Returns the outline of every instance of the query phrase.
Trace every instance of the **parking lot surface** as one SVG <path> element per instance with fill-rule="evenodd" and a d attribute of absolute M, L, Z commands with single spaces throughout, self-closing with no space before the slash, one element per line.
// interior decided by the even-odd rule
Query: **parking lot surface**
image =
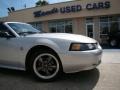
<path fill-rule="evenodd" d="M 23 71 L 14 70 L 4 69 L 0 68 L 0 90 L 120 90 L 120 49 L 104 49 L 103 52 L 102 62 L 100 66 L 99 66 L 95 69 L 94 70 L 86 71 L 81 72 L 72 74 L 65 74 L 60 77 L 57 81 L 51 82 L 42 82 L 35 79 L 30 75 L 27 73 Z"/>

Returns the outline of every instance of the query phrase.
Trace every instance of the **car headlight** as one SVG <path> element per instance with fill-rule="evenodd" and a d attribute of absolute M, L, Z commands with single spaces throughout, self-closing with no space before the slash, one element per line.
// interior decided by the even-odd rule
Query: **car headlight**
<path fill-rule="evenodd" d="M 73 43 L 70 45 L 70 49 L 68 50 L 73 51 L 80 51 L 93 50 L 97 48 L 97 43 Z"/>

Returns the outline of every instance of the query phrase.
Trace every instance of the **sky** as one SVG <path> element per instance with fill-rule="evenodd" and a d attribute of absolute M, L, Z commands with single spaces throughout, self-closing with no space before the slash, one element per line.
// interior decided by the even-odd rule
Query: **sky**
<path fill-rule="evenodd" d="M 4 17 L 8 15 L 8 11 L 7 8 L 10 7 L 15 7 L 16 10 L 23 9 L 25 8 L 25 4 L 26 4 L 26 8 L 33 7 L 35 6 L 35 3 L 39 0 L 0 0 L 0 17 Z M 61 2 L 70 1 L 72 0 L 46 0 L 51 4 Z"/>

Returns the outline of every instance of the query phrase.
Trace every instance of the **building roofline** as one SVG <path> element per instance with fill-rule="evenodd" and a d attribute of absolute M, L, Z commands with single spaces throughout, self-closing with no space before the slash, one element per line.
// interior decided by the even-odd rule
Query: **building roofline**
<path fill-rule="evenodd" d="M 25 10 L 31 9 L 39 7 L 52 6 L 50 5 L 61 4 L 65 3 L 76 2 L 82 1 L 84 0 L 79 0 L 77 1 L 65 1 L 57 3 L 50 4 L 43 6 L 37 6 L 26 8 L 21 9 L 13 11 L 14 12 L 8 12 L 10 13 L 17 12 Z"/>

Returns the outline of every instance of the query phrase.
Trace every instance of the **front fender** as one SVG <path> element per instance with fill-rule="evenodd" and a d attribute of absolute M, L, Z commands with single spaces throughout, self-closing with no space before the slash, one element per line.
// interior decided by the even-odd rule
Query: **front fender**
<path fill-rule="evenodd" d="M 63 53 L 63 52 L 60 48 L 58 44 L 51 40 L 47 39 L 41 39 L 39 40 L 38 38 L 36 45 L 36 46 L 41 45 L 46 46 L 52 49 L 57 53 L 60 54 L 58 53 Z"/>

